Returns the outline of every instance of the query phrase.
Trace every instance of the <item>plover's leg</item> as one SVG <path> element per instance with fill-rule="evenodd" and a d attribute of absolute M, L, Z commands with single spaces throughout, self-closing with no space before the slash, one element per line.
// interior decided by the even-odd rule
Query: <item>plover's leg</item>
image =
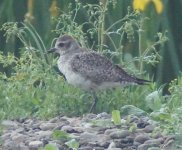
<path fill-rule="evenodd" d="M 93 112 L 93 109 L 95 109 L 98 99 L 97 94 L 96 96 L 96 92 L 92 91 L 91 93 L 93 97 L 93 102 L 91 107 L 90 108 L 89 113 Z"/>

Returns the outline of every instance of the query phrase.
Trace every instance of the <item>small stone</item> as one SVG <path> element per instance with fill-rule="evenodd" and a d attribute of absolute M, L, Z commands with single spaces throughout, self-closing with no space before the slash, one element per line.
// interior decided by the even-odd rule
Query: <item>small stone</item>
<path fill-rule="evenodd" d="M 29 143 L 29 147 L 31 150 L 38 149 L 38 148 L 43 146 L 43 142 L 41 141 L 32 141 L 30 142 Z"/>
<path fill-rule="evenodd" d="M 146 144 L 142 144 L 138 146 L 138 150 L 148 150 L 148 149 L 150 146 Z"/>
<path fill-rule="evenodd" d="M 52 131 L 48 131 L 50 130 L 46 131 L 40 131 L 36 132 L 36 136 L 37 134 L 39 138 L 50 137 L 52 135 Z"/>
<path fill-rule="evenodd" d="M 106 150 L 102 147 L 94 147 L 94 150 Z"/>
<path fill-rule="evenodd" d="M 20 150 L 29 150 L 28 145 L 27 147 L 24 143 L 20 143 L 17 145 L 17 149 Z"/>
<path fill-rule="evenodd" d="M 114 139 L 125 138 L 125 137 L 130 135 L 130 131 L 126 130 L 122 130 L 124 131 L 116 131 L 118 132 L 115 131 L 110 133 L 110 137 Z"/>
<path fill-rule="evenodd" d="M 80 145 L 85 145 L 93 147 L 92 146 L 108 147 L 109 143 L 107 142 L 110 140 L 109 136 L 103 135 L 105 134 L 99 134 L 93 133 L 83 132 L 85 133 L 81 133 L 79 139 L 78 137 Z"/>
<path fill-rule="evenodd" d="M 82 147 L 77 150 L 93 150 L 93 148 L 91 147 Z"/>
<path fill-rule="evenodd" d="M 144 128 L 148 125 L 150 124 L 147 122 L 141 121 L 137 123 L 137 127 L 140 128 Z"/>
<path fill-rule="evenodd" d="M 96 118 L 98 116 L 95 114 L 86 114 L 88 115 L 84 116 L 85 117 L 81 120 L 85 121 L 89 121 Z"/>
<path fill-rule="evenodd" d="M 144 129 L 144 130 L 146 133 L 150 133 L 154 130 L 155 126 L 153 125 L 147 125 Z"/>
<path fill-rule="evenodd" d="M 28 119 L 24 121 L 24 124 L 27 125 L 27 124 L 30 125 L 34 124 L 34 121 L 32 119 Z"/>
<path fill-rule="evenodd" d="M 147 149 L 149 150 L 162 150 L 158 147 L 151 147 L 149 148 Z"/>
<path fill-rule="evenodd" d="M 18 128 L 14 131 L 18 133 L 23 133 L 24 132 L 24 128 L 22 127 Z"/>
<path fill-rule="evenodd" d="M 69 133 L 83 133 L 84 132 L 82 127 L 77 127 L 67 126 L 63 126 L 61 129 L 61 130 L 66 132 Z"/>
<path fill-rule="evenodd" d="M 161 139 L 150 139 L 152 140 L 148 140 L 143 143 L 151 146 L 150 147 L 154 146 L 152 147 L 159 146 L 161 143 Z"/>
<path fill-rule="evenodd" d="M 127 136 L 126 139 L 128 143 L 132 143 L 132 145 L 134 141 L 134 137 L 132 136 Z"/>
<path fill-rule="evenodd" d="M 149 134 L 139 134 L 141 135 L 137 135 L 134 140 L 136 142 L 138 142 L 142 144 L 146 141 L 150 139 L 151 138 L 147 135 Z"/>
<path fill-rule="evenodd" d="M 59 121 L 58 117 L 56 117 L 51 119 L 50 118 L 49 123 L 57 123 L 55 122 Z"/>
<path fill-rule="evenodd" d="M 6 140 L 3 144 L 4 147 L 12 147 L 14 144 L 14 142 L 10 140 Z"/>
<path fill-rule="evenodd" d="M 57 126 L 53 129 L 57 130 L 61 130 L 62 127 L 65 126 L 69 125 L 69 122 L 68 121 L 65 121 L 57 123 Z"/>
<path fill-rule="evenodd" d="M 106 150 L 123 150 L 120 148 L 113 148 L 109 149 L 109 148 Z"/>
<path fill-rule="evenodd" d="M 25 141 L 26 140 L 26 136 L 22 134 L 16 133 L 18 134 L 14 135 L 11 137 L 14 142 L 16 143 L 20 143 Z"/>
<path fill-rule="evenodd" d="M 30 127 L 34 130 L 38 129 L 38 130 L 42 129 L 40 127 L 40 123 L 36 123 L 34 124 Z"/>
<path fill-rule="evenodd" d="M 163 135 L 159 132 L 155 133 L 152 133 L 151 137 L 155 139 L 163 137 L 161 136 Z"/>
<path fill-rule="evenodd" d="M 113 132 L 117 132 L 122 130 L 114 128 L 112 129 L 106 129 L 104 133 L 104 134 L 108 135 Z"/>
<path fill-rule="evenodd" d="M 18 125 L 15 121 L 7 120 L 3 120 L 1 124 L 1 125 L 6 127 L 9 128 L 13 127 L 16 128 L 18 127 Z"/>
<path fill-rule="evenodd" d="M 107 112 L 103 112 L 99 114 L 96 116 L 96 119 L 102 119 L 100 118 L 105 119 L 110 119 L 111 117 L 111 115 L 106 113 Z"/>
<path fill-rule="evenodd" d="M 134 141 L 133 146 L 139 147 L 137 146 L 141 145 L 141 143 Z"/>
<path fill-rule="evenodd" d="M 26 119 L 27 118 L 19 118 L 16 120 L 20 123 L 24 123 Z"/>
<path fill-rule="evenodd" d="M 108 148 L 108 150 L 113 149 L 111 148 L 116 148 L 116 144 L 113 142 L 111 142 Z"/>
<path fill-rule="evenodd" d="M 83 133 L 80 135 L 80 139 L 79 143 L 82 144 L 83 144 L 97 140 L 96 139 L 96 135 L 93 133 L 84 132 L 85 133 Z"/>
<path fill-rule="evenodd" d="M 114 139 L 114 141 L 116 145 L 117 148 L 122 148 L 132 146 L 134 141 L 132 140 L 134 139 L 130 139 L 129 137 L 129 140 L 126 136 L 126 138 L 116 139 Z"/>
<path fill-rule="evenodd" d="M 8 140 L 9 139 L 11 134 L 10 133 L 6 133 L 1 136 L 1 137 L 3 141 Z"/>
<path fill-rule="evenodd" d="M 54 123 L 43 123 L 40 125 L 40 129 L 45 131 L 46 130 L 50 130 L 54 129 L 57 125 Z"/>
<path fill-rule="evenodd" d="M 102 140 L 98 143 L 96 144 L 101 147 L 106 148 L 109 146 L 110 142 L 105 140 Z"/>

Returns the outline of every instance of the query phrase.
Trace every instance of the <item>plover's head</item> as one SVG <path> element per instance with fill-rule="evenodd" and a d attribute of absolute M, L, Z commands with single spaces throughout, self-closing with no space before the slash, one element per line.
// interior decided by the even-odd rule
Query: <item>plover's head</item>
<path fill-rule="evenodd" d="M 59 55 L 63 54 L 73 52 L 80 47 L 79 46 L 79 45 L 77 41 L 72 37 L 68 35 L 63 35 L 63 36 L 58 38 L 55 44 L 55 47 L 50 49 L 48 52 L 51 52 L 49 53 L 54 52 L 61 54 Z"/>

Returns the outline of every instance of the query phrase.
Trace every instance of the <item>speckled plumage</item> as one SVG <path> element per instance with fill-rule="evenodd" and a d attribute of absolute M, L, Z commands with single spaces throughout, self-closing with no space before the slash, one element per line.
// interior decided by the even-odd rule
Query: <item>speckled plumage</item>
<path fill-rule="evenodd" d="M 113 64 L 110 60 L 103 56 L 97 53 L 80 47 L 80 46 L 76 40 L 70 36 L 66 35 L 63 36 L 57 39 L 55 46 L 56 47 L 51 50 L 54 51 L 60 54 L 60 58 L 58 60 L 58 66 L 59 70 L 63 73 L 69 83 L 76 86 L 86 90 L 91 90 L 95 91 L 96 90 L 110 88 L 127 84 L 144 84 L 149 81 L 147 81 L 142 79 L 139 79 L 126 73 L 120 66 L 116 65 Z"/>

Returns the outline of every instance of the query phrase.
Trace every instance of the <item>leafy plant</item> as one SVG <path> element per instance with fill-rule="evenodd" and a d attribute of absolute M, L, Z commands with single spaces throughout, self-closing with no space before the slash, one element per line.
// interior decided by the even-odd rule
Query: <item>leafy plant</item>
<path fill-rule="evenodd" d="M 47 144 L 44 148 L 43 150 L 59 150 L 59 148 L 54 144 Z"/>
<path fill-rule="evenodd" d="M 121 125 L 121 120 L 120 111 L 118 110 L 113 110 L 112 113 L 112 119 L 115 125 Z"/>
<path fill-rule="evenodd" d="M 79 143 L 74 139 L 71 140 L 65 143 L 68 147 L 74 150 L 77 150 L 79 147 Z"/>
<path fill-rule="evenodd" d="M 162 89 L 161 89 L 150 94 L 146 99 L 149 105 L 148 105 L 151 110 L 152 108 L 152 113 L 151 111 L 150 116 L 153 120 L 157 121 L 163 133 L 167 134 L 171 133 L 179 135 L 180 134 L 181 136 L 182 131 L 181 127 L 182 123 L 181 118 L 182 113 L 181 104 L 181 95 L 182 77 L 178 77 L 180 78 L 174 80 L 170 83 L 169 92 L 170 90 L 170 95 L 163 96 L 161 93 Z"/>

